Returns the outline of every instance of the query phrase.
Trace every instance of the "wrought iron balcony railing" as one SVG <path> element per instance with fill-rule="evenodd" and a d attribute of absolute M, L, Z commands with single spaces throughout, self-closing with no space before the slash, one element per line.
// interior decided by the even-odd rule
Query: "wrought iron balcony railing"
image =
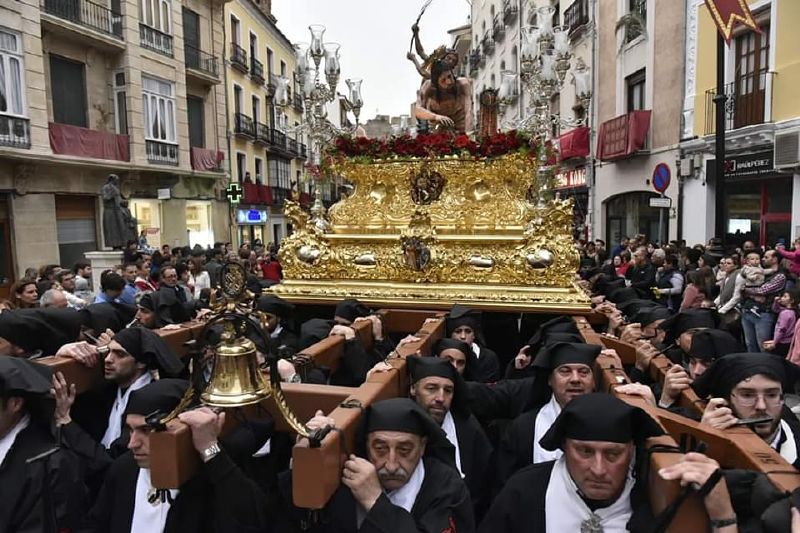
<path fill-rule="evenodd" d="M 154 51 L 169 57 L 173 57 L 173 37 L 147 25 L 140 23 L 140 45 L 144 48 Z"/>
<path fill-rule="evenodd" d="M 0 114 L 0 146 L 5 146 L 15 148 L 30 148 L 31 144 L 30 135 L 30 121 L 26 118 L 16 117 L 8 115 Z"/>
<path fill-rule="evenodd" d="M 122 40 L 122 18 L 121 14 L 106 7 L 87 0 L 44 0 L 43 4 L 44 10 L 47 13 L 90 29 L 104 33 Z"/>
<path fill-rule="evenodd" d="M 248 71 L 247 57 L 247 53 L 242 47 L 235 43 L 230 43 L 230 57 L 229 59 L 233 67 L 245 73 Z"/>
<path fill-rule="evenodd" d="M 148 161 L 152 163 L 171 165 L 177 166 L 179 161 L 179 147 L 175 144 L 166 142 L 151 140 L 146 140 L 146 152 Z"/>
<path fill-rule="evenodd" d="M 725 130 L 737 129 L 747 126 L 771 122 L 766 103 L 771 100 L 771 78 L 773 74 L 766 69 L 740 76 L 736 81 L 726 84 L 723 92 L 727 98 L 725 106 Z M 716 133 L 716 106 L 714 100 L 716 96 L 716 89 L 706 90 L 706 102 L 705 135 Z"/>
<path fill-rule="evenodd" d="M 185 45 L 184 48 L 186 67 L 194 69 L 211 75 L 215 77 L 219 77 L 219 70 L 217 58 L 191 45 Z"/>

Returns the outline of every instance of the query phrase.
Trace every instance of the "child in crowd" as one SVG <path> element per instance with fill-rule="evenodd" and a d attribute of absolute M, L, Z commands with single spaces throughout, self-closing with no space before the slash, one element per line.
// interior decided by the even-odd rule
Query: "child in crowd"
<path fill-rule="evenodd" d="M 765 279 L 765 271 L 761 266 L 761 260 L 759 254 L 755 253 L 749 253 L 746 257 L 746 264 L 741 269 L 740 275 L 744 278 L 746 287 L 757 287 L 763 284 Z"/>
<path fill-rule="evenodd" d="M 773 340 L 763 342 L 764 350 L 783 357 L 787 356 L 791 345 L 797 320 L 798 305 L 800 304 L 800 291 L 794 289 L 784 291 L 780 296 L 775 298 L 773 305 L 773 311 L 777 316 Z"/>

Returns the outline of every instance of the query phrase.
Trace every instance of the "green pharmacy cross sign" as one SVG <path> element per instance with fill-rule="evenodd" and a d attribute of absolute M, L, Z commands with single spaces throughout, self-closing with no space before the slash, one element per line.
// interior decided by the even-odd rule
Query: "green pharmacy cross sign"
<path fill-rule="evenodd" d="M 226 197 L 230 202 L 232 204 L 237 204 L 241 201 L 243 194 L 241 186 L 237 183 L 232 183 L 227 186 L 226 191 Z"/>

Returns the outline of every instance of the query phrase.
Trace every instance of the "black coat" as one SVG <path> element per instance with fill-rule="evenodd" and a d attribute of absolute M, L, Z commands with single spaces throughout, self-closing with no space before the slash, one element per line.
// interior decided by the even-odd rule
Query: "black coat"
<path fill-rule="evenodd" d="M 513 420 L 507 427 L 497 449 L 495 463 L 495 492 L 499 492 L 505 482 L 515 473 L 533 463 L 533 444 L 536 418 L 540 410 L 538 408 L 524 413 Z"/>
<path fill-rule="evenodd" d="M 545 504 L 546 494 L 555 461 L 549 461 L 532 465 L 521 470 L 511 477 L 493 503 L 480 526 L 479 533 L 528 533 L 532 532 L 543 533 L 563 533 L 561 532 L 546 532 Z M 634 486 L 631 496 L 633 514 L 628 529 L 634 532 L 647 531 L 649 525 L 654 522 L 647 500 L 646 489 Z"/>
<path fill-rule="evenodd" d="M 356 511 L 358 505 L 349 489 L 341 485 L 321 513 L 321 520 L 306 530 L 315 533 L 469 533 L 476 531 L 471 501 L 466 486 L 455 469 L 435 459 L 424 457 L 425 476 L 422 486 L 410 513 L 391 503 L 387 496 L 381 495 L 358 529 Z M 289 514 L 281 525 L 280 532 L 300 532 L 299 523 L 307 517 L 304 511 L 289 505 Z M 291 476 L 289 471 L 284 479 L 282 492 L 288 502 L 291 497 Z"/>
<path fill-rule="evenodd" d="M 634 289 L 644 298 L 652 298 L 652 294 L 651 290 L 655 285 L 655 279 L 656 269 L 652 264 L 648 263 L 643 266 L 632 265 L 627 269 L 625 277 L 631 282 L 630 287 Z"/>
<path fill-rule="evenodd" d="M 224 451 L 201 466 L 199 473 L 184 484 L 170 508 L 164 529 L 164 533 L 192 533 L 196 532 L 221 533 L 264 533 L 270 531 L 265 504 L 266 497 L 252 480 L 246 477 Z M 131 454 L 127 453 L 116 460 L 110 469 L 98 498 L 82 525 L 77 531 L 81 533 L 129 533 L 132 525 L 135 501 L 135 491 L 139 470 Z"/>
<path fill-rule="evenodd" d="M 492 384 L 486 384 L 474 382 L 467 382 L 467 396 L 470 410 L 481 422 L 486 423 L 494 419 L 503 418 L 512 419 L 527 411 L 548 402 L 548 397 L 540 397 L 539 388 L 535 387 L 536 377 L 521 379 L 505 379 Z"/>
<path fill-rule="evenodd" d="M 464 481 L 468 488 L 475 512 L 476 521 L 483 515 L 490 502 L 490 491 L 491 485 L 489 481 L 492 476 L 492 464 L 493 448 L 481 425 L 473 415 L 465 415 L 453 412 L 453 416 L 459 445 L 459 456 L 464 477 Z"/>
<path fill-rule="evenodd" d="M 356 337 L 345 342 L 343 350 L 343 354 L 339 362 L 339 367 L 332 374 L 330 380 L 331 385 L 358 387 L 365 381 L 367 372 L 378 362 L 382 359 L 380 355 L 373 351 L 366 351 L 360 340 Z"/>
<path fill-rule="evenodd" d="M 0 530 L 4 533 L 49 533 L 74 528 L 85 510 L 86 494 L 80 476 L 77 461 L 69 451 L 60 448 L 52 454 L 27 463 L 28 460 L 55 448 L 55 441 L 49 432 L 32 421 L 30 425 L 19 433 L 0 467 Z"/>
<path fill-rule="evenodd" d="M 490 383 L 498 381 L 501 377 L 500 365 L 498 355 L 493 351 L 482 345 L 480 347 L 480 356 L 477 360 L 477 367 L 473 374 L 475 377 L 475 381 L 479 381 L 485 383 Z"/>

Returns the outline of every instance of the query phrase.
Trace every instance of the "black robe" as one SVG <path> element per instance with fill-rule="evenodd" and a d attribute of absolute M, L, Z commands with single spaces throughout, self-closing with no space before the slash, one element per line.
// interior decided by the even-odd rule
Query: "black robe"
<path fill-rule="evenodd" d="M 545 504 L 546 494 L 555 461 L 549 461 L 532 465 L 521 470 L 511 477 L 493 503 L 480 526 L 479 533 L 568 533 L 566 532 L 546 532 Z M 647 500 L 646 488 L 635 485 L 630 496 L 633 514 L 628 525 L 629 530 L 635 532 L 648 531 L 648 525 L 653 524 L 653 516 Z"/>
<path fill-rule="evenodd" d="M 476 521 L 484 514 L 490 502 L 490 481 L 492 474 L 491 461 L 493 454 L 493 448 L 481 425 L 473 415 L 465 415 L 451 411 L 454 420 L 458 442 L 461 467 L 464 474 L 464 481 L 469 491 L 475 513 Z"/>
<path fill-rule="evenodd" d="M 499 492 L 508 479 L 515 473 L 533 463 L 533 454 L 534 434 L 536 418 L 540 410 L 538 408 L 524 413 L 513 420 L 507 427 L 498 445 L 495 461 L 495 480 L 494 493 Z"/>
<path fill-rule="evenodd" d="M 366 379 L 367 372 L 378 362 L 383 359 L 374 351 L 367 352 L 358 337 L 345 341 L 342 358 L 336 371 L 332 373 L 330 380 L 331 385 L 354 387 L 360 386 Z"/>
<path fill-rule="evenodd" d="M 271 531 L 265 505 L 266 497 L 253 481 L 243 474 L 224 451 L 201 466 L 200 471 L 180 488 L 180 492 L 170 507 L 164 529 L 164 533 L 192 533 L 196 532 L 221 533 L 263 533 Z M 135 492 L 139 469 L 131 454 L 127 453 L 118 458 L 109 470 L 98 498 L 77 533 L 129 533 L 132 525 L 135 502 Z"/>
<path fill-rule="evenodd" d="M 472 382 L 466 382 L 470 410 L 480 421 L 485 423 L 494 419 L 501 418 L 513 419 L 523 413 L 548 401 L 548 397 L 540 397 L 541 395 L 535 386 L 536 377 L 520 379 L 502 380 L 492 384 L 487 384 Z"/>
<path fill-rule="evenodd" d="M 77 461 L 69 451 L 60 448 L 51 455 L 29 462 L 28 460 L 55 448 L 55 440 L 45 429 L 36 425 L 32 418 L 29 426 L 20 432 L 0 467 L 0 531 L 7 533 L 35 533 L 68 530 L 76 526 L 86 506 L 86 495 L 80 476 Z"/>
<path fill-rule="evenodd" d="M 480 344 L 480 356 L 477 360 L 477 368 L 473 373 L 475 380 L 484 383 L 492 383 L 498 381 L 501 377 L 500 365 L 498 356 L 495 352 Z"/>
<path fill-rule="evenodd" d="M 317 533 L 473 533 L 475 528 L 472 506 L 467 488 L 457 471 L 452 467 L 433 458 L 424 457 L 425 477 L 410 513 L 392 504 L 386 495 L 381 495 L 366 517 L 359 530 L 357 526 L 357 503 L 349 489 L 341 484 L 321 513 L 321 520 L 305 531 Z M 283 518 L 279 532 L 301 532 L 299 525 L 306 518 L 307 512 L 288 504 L 289 515 Z M 285 499 L 291 502 L 291 471 L 284 478 L 282 490 Z"/>

